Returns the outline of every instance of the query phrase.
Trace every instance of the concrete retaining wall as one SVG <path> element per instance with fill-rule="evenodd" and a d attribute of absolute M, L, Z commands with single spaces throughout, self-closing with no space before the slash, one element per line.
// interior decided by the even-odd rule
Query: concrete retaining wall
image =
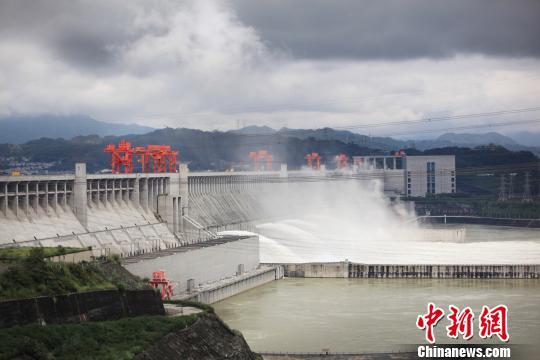
<path fill-rule="evenodd" d="M 410 265 L 372 264 L 361 264 L 345 262 L 338 263 L 314 263 L 292 264 L 282 264 L 286 277 L 325 278 L 451 278 L 480 279 L 485 278 L 522 279 L 536 279 L 540 278 L 540 265 L 446 265 L 434 264 L 424 265 L 420 264 Z"/>
<path fill-rule="evenodd" d="M 534 228 L 540 228 L 540 219 L 522 219 L 500 218 L 473 216 L 447 216 L 441 215 L 439 216 L 423 216 L 419 218 L 419 221 L 426 223 L 440 223 L 463 224 L 476 224 L 481 225 L 504 226 Z"/>
<path fill-rule="evenodd" d="M 506 278 L 504 279 L 519 278 L 523 279 L 530 278 L 540 278 L 540 265 L 370 265 L 356 264 L 350 263 L 349 268 L 348 277 L 353 278 L 453 278 L 451 279 L 460 278 L 473 279 L 484 278 Z"/>
<path fill-rule="evenodd" d="M 75 323 L 89 321 L 96 321 L 113 320 L 128 317 L 147 315 L 164 315 L 165 313 L 161 297 L 153 290 L 137 290 L 121 292 L 117 290 L 103 290 L 98 291 L 52 296 L 48 296 L 26 299 L 22 299 L 0 302 L 0 328 L 9 327 L 19 325 L 36 324 Z"/>
<path fill-rule="evenodd" d="M 291 264 L 282 264 L 284 271 L 284 276 L 289 277 L 323 278 L 344 278 L 348 277 L 348 262 L 336 262 L 334 263 L 313 263 Z"/>
<path fill-rule="evenodd" d="M 128 271 L 142 278 L 150 278 L 153 271 L 164 270 L 168 279 L 173 282 L 175 294 L 184 292 L 188 290 L 188 281 L 192 280 L 193 286 L 202 286 L 222 280 L 237 275 L 239 265 L 243 264 L 244 271 L 249 272 L 255 270 L 259 265 L 259 240 L 257 235 L 238 239 L 212 246 L 189 249 L 185 247 L 187 251 L 181 251 L 182 248 L 175 249 L 179 252 L 172 252 L 159 256 L 140 257 L 136 262 L 124 262 L 124 266 Z"/>
<path fill-rule="evenodd" d="M 88 250 L 84 251 L 62 255 L 55 256 L 47 258 L 47 260 L 54 262 L 75 263 L 79 263 L 84 261 L 89 262 L 93 260 L 93 251 L 91 250 Z"/>
<path fill-rule="evenodd" d="M 278 266 L 276 267 L 259 269 L 254 272 L 235 277 L 229 281 L 226 281 L 204 289 L 198 292 L 195 296 L 191 296 L 190 298 L 197 301 L 208 304 L 214 303 L 272 281 L 282 278 L 283 276 L 282 268 Z"/>

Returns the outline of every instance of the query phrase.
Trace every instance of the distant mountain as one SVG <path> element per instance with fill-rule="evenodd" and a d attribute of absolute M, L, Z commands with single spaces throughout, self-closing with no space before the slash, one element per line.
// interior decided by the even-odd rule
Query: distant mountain
<path fill-rule="evenodd" d="M 481 145 L 487 144 L 506 145 L 518 145 L 513 139 L 495 132 L 488 132 L 490 133 L 478 134 L 473 134 L 463 133 L 459 134 L 453 133 L 447 133 L 440 136 L 435 141 L 446 142 L 457 145 L 462 144 L 467 144 L 476 146 Z"/>
<path fill-rule="evenodd" d="M 346 143 L 354 144 L 380 150 L 390 150 L 402 148 L 406 146 L 406 142 L 387 137 L 373 137 L 344 130 L 336 130 L 331 128 L 309 129 L 296 129 L 282 128 L 276 133 L 280 135 L 290 137 L 295 137 L 301 139 L 306 139 L 311 138 L 319 140 L 337 140 Z"/>
<path fill-rule="evenodd" d="M 44 137 L 70 139 L 76 136 L 95 135 L 104 136 L 111 135 L 142 134 L 154 130 L 153 128 L 134 124 L 124 124 L 110 123 L 99 121 L 84 115 L 61 116 L 53 115 L 39 115 L 35 116 L 16 116 L 0 118 L 0 143 L 4 143 L 19 144 Z"/>
<path fill-rule="evenodd" d="M 516 133 L 510 135 L 512 139 L 513 139 L 519 143 L 526 146 L 536 147 L 540 147 L 540 133 L 535 133 L 524 131 Z"/>
<path fill-rule="evenodd" d="M 319 140 L 336 140 L 385 151 L 408 148 L 415 148 L 421 150 L 426 150 L 435 148 L 452 147 L 458 146 L 471 148 L 491 144 L 504 146 L 511 150 L 528 150 L 540 155 L 540 146 L 533 147 L 520 144 L 515 141 L 511 138 L 495 132 L 491 132 L 482 134 L 467 134 L 447 133 L 431 140 L 402 140 L 386 137 L 368 136 L 344 130 L 336 130 L 331 128 L 311 129 L 294 129 L 282 128 L 276 133 L 284 136 L 300 138 L 301 139 L 313 138 Z"/>
<path fill-rule="evenodd" d="M 373 149 L 385 151 L 408 148 L 415 148 L 419 150 L 426 150 L 435 148 L 454 147 L 458 146 L 472 148 L 485 145 L 496 145 L 503 146 L 511 150 L 517 151 L 526 150 L 540 155 L 540 142 L 534 143 L 535 134 L 530 133 L 522 134 L 523 138 L 530 139 L 527 144 L 518 142 L 510 137 L 502 135 L 496 132 L 492 132 L 476 134 L 472 133 L 446 133 L 434 139 L 428 140 L 402 140 L 386 137 L 369 136 L 344 130 L 338 130 L 330 128 L 310 129 L 295 129 L 283 128 L 277 131 L 267 126 L 250 126 L 237 130 L 230 131 L 233 133 L 249 135 L 263 135 L 276 134 L 281 136 L 301 139 L 305 140 L 311 138 L 318 140 L 340 141 L 348 144 L 352 144 Z"/>
<path fill-rule="evenodd" d="M 272 134 L 276 133 L 276 130 L 271 128 L 272 127 L 264 126 L 250 125 L 252 126 L 247 126 L 237 130 L 232 130 L 228 132 L 238 134 L 257 135 L 265 135 Z"/>
<path fill-rule="evenodd" d="M 47 163 L 52 164 L 47 170 L 52 171 L 72 171 L 76 162 L 86 162 L 88 171 L 93 172 L 110 167 L 110 155 L 102 151 L 107 143 L 116 143 L 124 138 L 136 146 L 144 146 L 150 144 L 166 144 L 179 151 L 179 160 L 189 165 L 191 170 L 225 170 L 230 169 L 245 170 L 251 168 L 250 151 L 267 150 L 273 155 L 275 164 L 286 163 L 292 168 L 298 168 L 305 163 L 305 154 L 314 151 L 319 152 L 325 161 L 332 165 L 334 155 L 342 153 L 353 155 L 383 154 L 382 151 L 334 140 L 301 139 L 274 134 L 265 135 L 237 134 L 229 132 L 209 131 L 181 128 L 164 128 L 140 135 L 124 135 L 120 137 L 99 137 L 95 135 L 74 137 L 70 140 L 43 138 L 16 145 L 0 144 L 0 169 L 9 169 L 21 163 Z"/>
<path fill-rule="evenodd" d="M 96 135 L 74 137 L 70 140 L 43 138 L 16 145 L 0 144 L 0 173 L 16 169 L 26 173 L 32 172 L 36 173 L 73 171 L 75 162 L 85 162 L 90 173 L 110 168 L 110 155 L 102 151 L 107 143 L 116 143 L 124 138 L 136 146 L 144 146 L 148 144 L 166 144 L 179 151 L 179 161 L 188 165 L 193 170 L 246 170 L 251 168 L 250 151 L 267 150 L 274 156 L 275 169 L 279 168 L 279 164 L 286 163 L 290 169 L 298 169 L 306 162 L 304 157 L 306 153 L 317 152 L 322 155 L 323 161 L 330 169 L 334 167 L 334 156 L 341 153 L 351 156 L 360 155 L 383 155 L 387 151 L 374 149 L 352 143 L 329 139 L 317 139 L 313 136 L 302 139 L 288 135 L 280 134 L 281 130 L 273 134 L 239 134 L 228 132 L 164 128 L 146 134 L 100 137 Z M 497 145 L 470 148 L 453 146 L 422 151 L 417 148 L 405 148 L 406 153 L 412 155 L 456 155 L 456 164 L 458 169 L 492 167 L 494 170 L 485 170 L 489 183 L 475 175 L 459 174 L 458 187 L 459 192 L 496 193 L 499 182 L 498 173 L 513 171 L 520 172 L 514 184 L 516 193 L 523 192 L 524 173 L 509 166 L 527 163 L 533 164 L 538 162 L 538 157 L 529 151 L 512 151 Z M 537 171 L 530 171 L 532 185 L 538 183 L 540 176 Z"/>
<path fill-rule="evenodd" d="M 540 148 L 537 143 L 536 146 L 528 146 L 517 142 L 513 139 L 495 132 L 491 132 L 487 133 L 479 134 L 459 133 L 446 133 L 432 140 L 422 140 L 416 141 L 410 140 L 406 141 L 406 145 L 410 147 L 414 147 L 420 150 L 426 150 L 435 148 L 454 147 L 467 147 L 471 148 L 479 146 L 490 145 L 494 145 L 503 146 L 509 150 L 518 151 L 530 151 L 536 154 L 540 154 Z"/>

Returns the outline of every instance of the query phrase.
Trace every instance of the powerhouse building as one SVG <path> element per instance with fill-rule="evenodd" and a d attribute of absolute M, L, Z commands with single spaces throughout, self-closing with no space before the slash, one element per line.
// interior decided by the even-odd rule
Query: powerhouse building
<path fill-rule="evenodd" d="M 398 155 L 394 156 L 353 156 L 353 166 L 356 173 L 362 176 L 381 180 L 384 184 L 384 188 L 385 192 L 397 195 L 413 197 L 423 197 L 430 194 L 456 193 L 455 159 L 455 155 L 439 155 L 419 156 Z"/>

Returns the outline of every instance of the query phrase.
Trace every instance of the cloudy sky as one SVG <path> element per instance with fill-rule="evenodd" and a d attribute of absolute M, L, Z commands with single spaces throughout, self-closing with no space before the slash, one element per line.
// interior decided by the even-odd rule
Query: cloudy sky
<path fill-rule="evenodd" d="M 158 127 L 165 126 L 210 129 L 231 129 L 241 125 L 268 125 L 274 127 L 342 127 L 376 135 L 418 134 L 425 131 L 518 122 L 514 125 L 470 130 L 507 132 L 524 129 L 540 131 L 540 123 L 522 123 L 528 120 L 540 120 L 540 111 L 500 116 L 458 119 L 428 124 L 355 128 L 360 125 L 536 107 L 540 107 L 540 0 L 528 0 L 214 0 L 0 0 L 0 116 L 23 114 L 85 114 L 100 120 L 115 122 L 133 122 Z"/>

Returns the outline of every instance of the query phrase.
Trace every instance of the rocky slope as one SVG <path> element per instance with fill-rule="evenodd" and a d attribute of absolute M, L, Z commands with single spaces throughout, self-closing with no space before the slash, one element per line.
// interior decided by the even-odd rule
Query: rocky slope
<path fill-rule="evenodd" d="M 185 329 L 170 333 L 160 340 L 153 346 L 137 356 L 136 359 L 141 360 L 151 360 L 174 359 L 197 360 L 204 359 L 211 360 L 218 359 L 257 360 L 262 358 L 251 351 L 243 336 L 238 332 L 232 330 L 225 324 L 214 314 L 206 314 L 199 317 L 196 323 Z"/>

